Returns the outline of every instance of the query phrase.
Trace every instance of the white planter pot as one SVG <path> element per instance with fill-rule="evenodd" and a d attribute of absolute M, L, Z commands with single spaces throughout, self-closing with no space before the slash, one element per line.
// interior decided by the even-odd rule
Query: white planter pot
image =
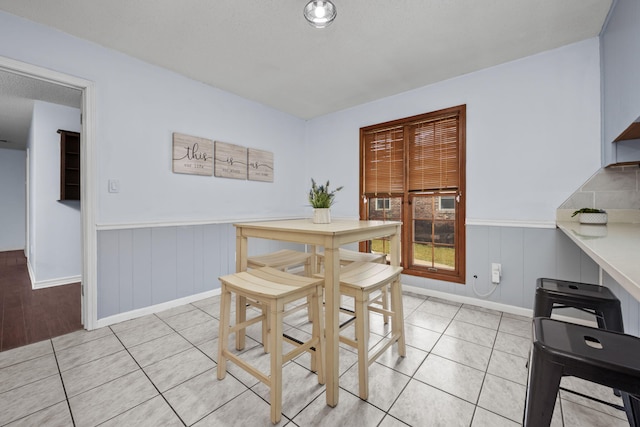
<path fill-rule="evenodd" d="M 579 222 L 582 224 L 607 224 L 608 216 L 607 218 L 607 213 L 579 213 Z"/>
<path fill-rule="evenodd" d="M 331 221 L 330 209 L 328 208 L 315 208 L 314 211 L 313 223 L 320 224 L 329 224 Z"/>

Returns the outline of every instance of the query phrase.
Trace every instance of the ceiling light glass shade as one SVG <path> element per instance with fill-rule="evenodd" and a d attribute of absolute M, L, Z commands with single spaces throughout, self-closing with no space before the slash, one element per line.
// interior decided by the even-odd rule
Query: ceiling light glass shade
<path fill-rule="evenodd" d="M 335 6 L 331 1 L 325 0 L 312 0 L 304 7 L 304 17 L 309 23 L 311 25 L 317 28 L 323 28 L 331 24 L 337 15 L 337 10 Z"/>

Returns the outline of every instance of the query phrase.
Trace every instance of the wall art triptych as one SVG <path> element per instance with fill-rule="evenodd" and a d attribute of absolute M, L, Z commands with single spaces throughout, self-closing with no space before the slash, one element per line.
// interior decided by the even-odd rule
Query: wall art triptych
<path fill-rule="evenodd" d="M 173 133 L 173 173 L 202 175 L 238 179 L 268 182 L 273 182 L 274 162 L 272 152 L 246 147 L 178 133 Z"/>

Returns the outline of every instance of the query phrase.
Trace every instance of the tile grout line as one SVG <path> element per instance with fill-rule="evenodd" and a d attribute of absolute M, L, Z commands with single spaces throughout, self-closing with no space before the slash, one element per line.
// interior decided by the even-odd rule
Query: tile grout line
<path fill-rule="evenodd" d="M 167 401 L 164 395 L 158 388 L 145 371 L 129 350 L 112 329 L 112 332 L 118 340 L 134 362 L 135 362 L 139 369 L 145 376 L 158 393 L 175 414 L 185 427 L 186 423 L 175 410 L 171 404 Z M 107 421 L 123 414 L 153 399 L 155 396 L 131 408 L 104 421 L 103 422 Z"/>
<path fill-rule="evenodd" d="M 53 339 L 49 339 L 53 352 L 54 359 L 55 359 L 58 372 L 65 396 L 65 401 L 66 401 L 70 416 L 74 427 L 76 425 L 72 409 L 71 408 L 68 394 L 66 388 L 64 380 L 62 374 L 61 369 L 59 365 L 58 358 L 55 347 L 53 343 Z"/>

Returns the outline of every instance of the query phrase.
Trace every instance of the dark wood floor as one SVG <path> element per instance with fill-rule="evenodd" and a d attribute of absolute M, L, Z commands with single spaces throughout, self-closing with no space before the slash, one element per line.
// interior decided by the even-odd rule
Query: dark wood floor
<path fill-rule="evenodd" d="M 82 329 L 81 320 L 80 283 L 58 286 L 32 291 L 27 268 L 26 260 L 23 251 L 0 252 L 0 352 Z"/>

